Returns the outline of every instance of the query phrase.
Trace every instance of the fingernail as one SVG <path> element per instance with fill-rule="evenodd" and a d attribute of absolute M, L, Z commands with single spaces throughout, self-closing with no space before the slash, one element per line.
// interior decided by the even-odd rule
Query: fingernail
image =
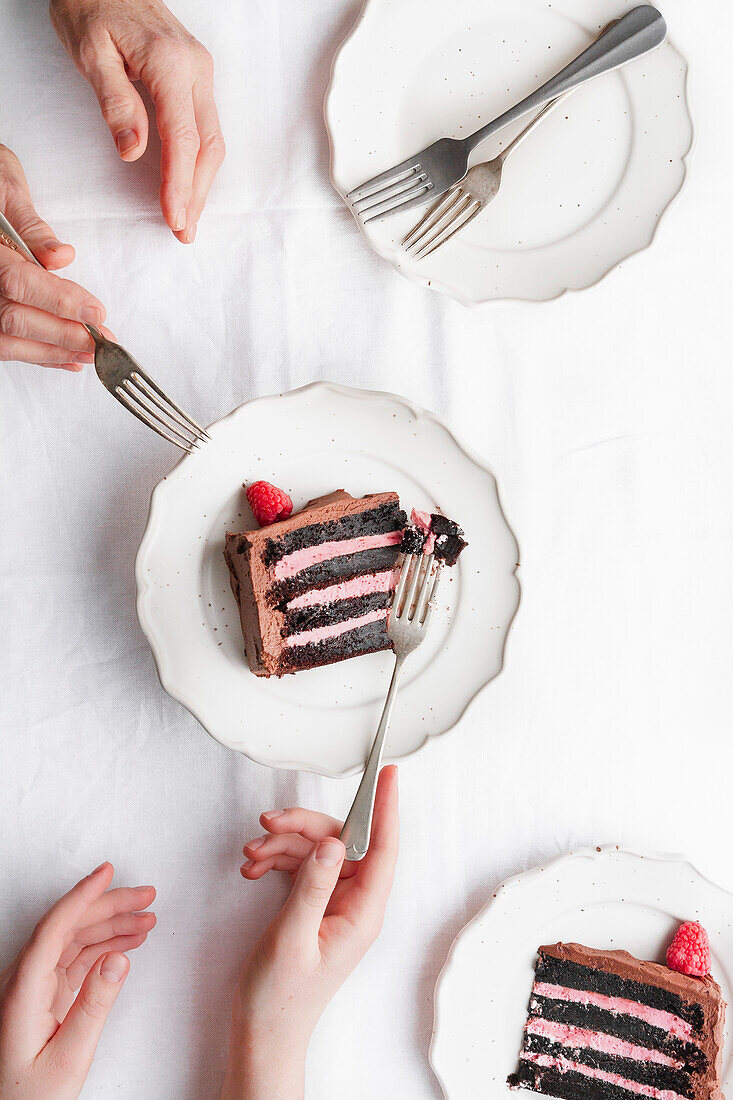
<path fill-rule="evenodd" d="M 94 363 L 94 353 L 79 353 L 74 356 L 74 362 L 81 364 L 89 364 Z"/>
<path fill-rule="evenodd" d="M 187 215 L 186 207 L 181 207 L 176 216 L 174 226 L 176 231 L 180 231 L 184 229 L 186 225 Z"/>
<path fill-rule="evenodd" d="M 268 837 L 260 837 L 249 842 L 244 846 L 249 850 L 254 850 L 258 848 L 265 843 Z"/>
<path fill-rule="evenodd" d="M 109 865 L 107 860 L 101 864 L 91 873 L 90 877 L 94 876 L 100 872 Z"/>
<path fill-rule="evenodd" d="M 283 815 L 285 811 L 283 809 L 278 811 L 271 811 L 262 813 L 261 817 L 262 817 L 269 821 Z"/>
<path fill-rule="evenodd" d="M 342 859 L 344 852 L 344 844 L 334 838 L 322 840 L 318 845 L 315 856 L 316 862 L 325 866 L 332 867 L 338 864 Z"/>
<path fill-rule="evenodd" d="M 119 983 L 126 976 L 129 966 L 126 956 L 119 954 L 112 954 L 105 957 L 102 963 L 100 972 L 102 977 L 106 980 L 113 983 Z"/>
<path fill-rule="evenodd" d="M 134 888 L 134 890 L 139 891 L 149 891 L 153 889 L 154 888 L 150 885 L 142 885 Z"/>
<path fill-rule="evenodd" d="M 186 233 L 186 241 L 192 244 L 195 239 L 197 231 L 197 224 L 195 223 L 190 227 L 189 227 Z"/>
<path fill-rule="evenodd" d="M 241 866 L 240 870 L 243 871 L 251 869 L 254 865 L 254 860 L 246 860 Z"/>
<path fill-rule="evenodd" d="M 61 242 L 56 239 L 49 239 L 41 246 L 44 251 L 49 251 L 54 252 L 63 247 Z"/>
<path fill-rule="evenodd" d="M 82 308 L 80 314 L 81 320 L 87 323 L 97 325 L 101 323 L 102 319 L 102 312 L 96 307 L 86 306 Z"/>
<path fill-rule="evenodd" d="M 138 138 L 136 132 L 131 129 L 126 129 L 119 132 L 116 137 L 116 142 L 119 154 L 124 155 L 133 150 L 138 145 Z"/>

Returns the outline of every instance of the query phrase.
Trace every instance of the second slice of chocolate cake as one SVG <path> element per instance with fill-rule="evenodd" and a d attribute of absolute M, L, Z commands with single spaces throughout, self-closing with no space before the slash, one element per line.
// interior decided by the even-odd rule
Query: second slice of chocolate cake
<path fill-rule="evenodd" d="M 342 489 L 310 502 L 303 510 L 281 522 L 257 530 L 226 535 L 225 556 L 235 597 L 239 606 L 247 660 L 252 671 L 259 676 L 282 675 L 391 647 L 386 627 L 387 615 L 398 576 L 397 561 L 406 521 L 396 493 L 389 492 L 354 498 Z"/>
<path fill-rule="evenodd" d="M 540 946 L 518 1071 L 509 1078 L 509 1085 L 568 1100 L 722 1100 L 720 1077 L 725 1005 L 719 985 L 710 977 L 692 977 L 656 963 L 639 960 L 625 951 L 592 949 L 572 942 Z"/>

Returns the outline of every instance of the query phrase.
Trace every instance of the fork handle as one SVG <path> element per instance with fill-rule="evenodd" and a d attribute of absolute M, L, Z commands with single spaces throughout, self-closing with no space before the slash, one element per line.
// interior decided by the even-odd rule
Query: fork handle
<path fill-rule="evenodd" d="M 642 5 L 635 8 L 614 23 L 579 56 L 537 90 L 503 114 L 464 140 L 471 152 L 481 143 L 506 126 L 593 78 L 616 68 L 642 56 L 663 42 L 667 32 L 665 20 L 659 11 L 651 5 Z"/>
<path fill-rule="evenodd" d="M 396 658 L 390 685 L 378 729 L 354 800 L 341 832 L 340 837 L 346 848 L 346 859 L 350 861 L 358 861 L 364 858 L 369 848 L 374 804 L 378 776 L 387 732 L 403 666 L 403 659 Z"/>

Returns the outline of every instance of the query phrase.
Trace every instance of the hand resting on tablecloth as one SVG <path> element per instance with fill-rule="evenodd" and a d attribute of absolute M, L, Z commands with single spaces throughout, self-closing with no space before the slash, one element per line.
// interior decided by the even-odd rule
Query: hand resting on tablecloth
<path fill-rule="evenodd" d="M 114 871 L 108 861 L 82 880 L 46 913 L 12 965 L 0 975 L 0 1096 L 22 1100 L 74 1100 L 80 1094 L 105 1023 L 129 970 L 129 959 L 122 953 L 142 945 L 156 921 L 154 914 L 143 912 L 156 896 L 153 886 L 109 889 Z"/>
<path fill-rule="evenodd" d="M 0 240 L 0 361 L 18 361 L 78 371 L 94 360 L 92 338 L 80 322 L 94 324 L 112 338 L 112 333 L 101 325 L 106 313 L 101 302 L 78 284 L 51 274 L 53 270 L 65 267 L 73 261 L 75 253 L 71 245 L 61 243 L 35 210 L 25 176 L 17 158 L 6 146 L 0 145 L 0 208 L 42 265 L 51 270 L 43 271 Z"/>
<path fill-rule="evenodd" d="M 166 222 L 181 243 L 192 243 L 208 193 L 226 152 L 214 98 L 213 61 L 207 50 L 193 37 L 160 0 L 51 0 L 50 7 L 52 23 L 75 65 L 92 86 L 123 161 L 136 161 L 145 151 L 148 138 L 148 117 L 142 100 L 133 82 L 141 80 L 153 98 L 162 146 L 160 202 Z"/>
<path fill-rule="evenodd" d="M 379 776 L 370 851 L 360 863 L 344 863 L 345 848 L 338 838 L 342 823 L 325 815 L 297 808 L 263 814 L 260 819 L 267 835 L 243 846 L 247 861 L 241 869 L 244 877 L 254 881 L 273 869 L 288 872 L 293 882 L 288 900 L 250 952 L 244 964 L 235 994 L 229 1062 L 221 1100 L 295 1100 L 303 1095 L 305 1056 L 311 1033 L 327 1004 L 380 933 L 398 854 L 398 817 L 397 768 L 385 767 Z"/>

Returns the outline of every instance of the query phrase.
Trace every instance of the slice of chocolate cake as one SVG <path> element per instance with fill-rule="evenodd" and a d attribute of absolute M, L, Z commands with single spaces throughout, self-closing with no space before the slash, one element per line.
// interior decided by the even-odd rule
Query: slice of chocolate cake
<path fill-rule="evenodd" d="M 723 1100 L 720 1078 L 725 1006 L 719 985 L 709 976 L 697 977 L 677 972 L 665 966 L 636 959 L 627 952 L 595 950 L 575 943 L 540 947 L 518 1069 L 508 1080 L 508 1085 L 570 1100 L 630 1100 L 641 1096 L 655 1100 Z"/>
<path fill-rule="evenodd" d="M 355 498 L 341 490 L 310 502 L 303 510 L 287 519 L 258 530 L 226 535 L 225 554 L 234 595 L 239 606 L 247 660 L 252 671 L 259 676 L 280 675 L 391 647 L 385 623 L 398 575 L 397 561 L 406 521 L 396 493 L 390 492 Z"/>

